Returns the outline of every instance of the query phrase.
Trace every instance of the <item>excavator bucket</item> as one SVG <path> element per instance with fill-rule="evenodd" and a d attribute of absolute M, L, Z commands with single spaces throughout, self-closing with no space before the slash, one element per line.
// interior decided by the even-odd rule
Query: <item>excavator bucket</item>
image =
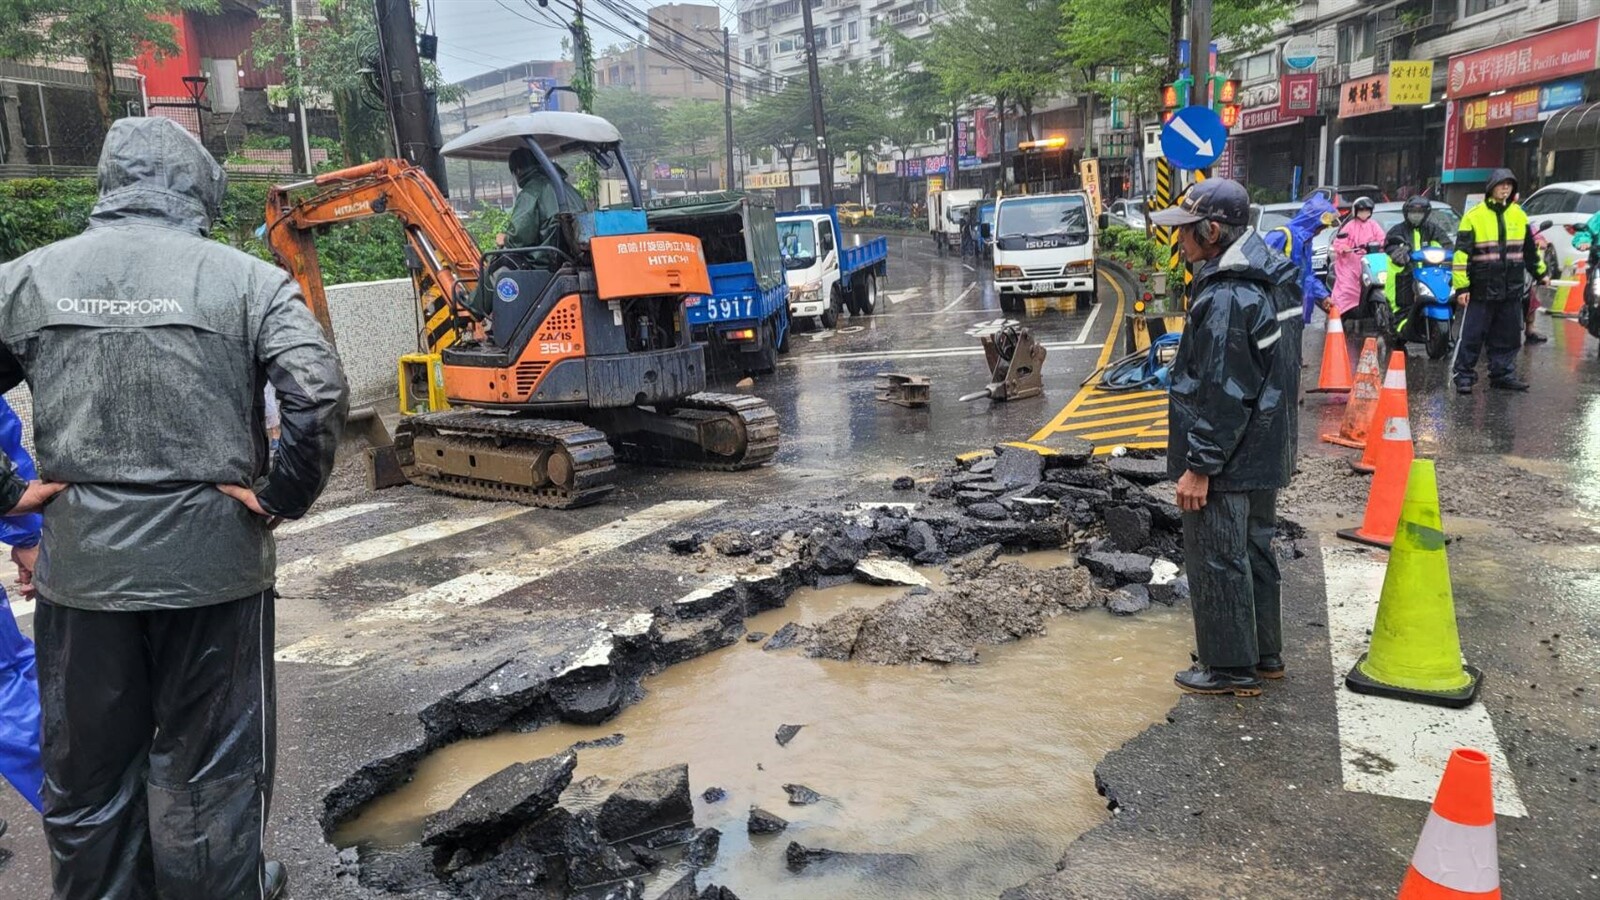
<path fill-rule="evenodd" d="M 1034 340 L 1028 330 L 1014 325 L 980 338 L 991 373 L 990 382 L 984 389 L 961 397 L 960 402 L 986 398 L 996 402 L 1023 399 L 1041 395 L 1043 390 L 1042 369 L 1046 354 L 1045 348 Z"/>
<path fill-rule="evenodd" d="M 876 386 L 879 392 L 876 396 L 876 400 L 889 402 L 909 408 L 922 408 L 929 404 L 931 397 L 931 383 L 927 376 L 908 375 L 899 373 L 887 373 L 879 376 L 880 380 Z"/>

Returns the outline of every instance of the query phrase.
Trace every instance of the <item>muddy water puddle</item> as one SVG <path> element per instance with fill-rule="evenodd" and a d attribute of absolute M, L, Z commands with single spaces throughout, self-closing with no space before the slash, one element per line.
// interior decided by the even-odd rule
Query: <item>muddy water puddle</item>
<path fill-rule="evenodd" d="M 1098 610 L 1055 618 L 1044 636 L 982 651 L 980 666 L 886 667 L 808 659 L 792 651 L 766 652 L 747 641 L 681 664 L 643 682 L 649 695 L 599 727 L 556 725 L 528 734 L 505 734 L 450 745 L 424 760 L 412 782 L 371 804 L 335 836 L 336 844 L 394 845 L 417 840 L 424 815 L 446 808 L 472 785 L 512 763 L 554 755 L 579 742 L 625 734 L 618 746 L 580 749 L 575 782 L 594 774 L 614 784 L 638 772 L 687 762 L 696 799 L 696 823 L 723 831 L 718 859 L 702 876 L 748 897 L 881 900 L 988 897 L 1051 868 L 1068 843 L 1108 815 L 1094 787 L 1093 767 L 1104 754 L 1164 717 L 1177 699 L 1171 673 L 1186 664 L 1191 631 L 1187 614 L 1159 608 L 1134 619 L 1117 618 Z M 749 620 L 749 630 L 772 632 L 786 622 L 816 623 L 854 606 L 877 606 L 905 589 L 850 586 L 795 592 L 786 607 Z M 790 841 L 856 853 L 911 854 L 914 863 L 868 870 L 829 863 L 796 875 L 785 868 L 784 849 Z M 752 804 L 772 811 L 792 823 L 783 834 L 750 837 L 744 823 Z M 788 806 L 784 783 L 806 784 L 826 799 L 809 807 Z M 773 735 L 782 723 L 805 726 L 787 747 L 778 747 Z M 713 785 L 726 790 L 728 799 L 709 805 L 699 795 Z M 581 806 L 576 787 L 568 791 L 568 805 Z"/>

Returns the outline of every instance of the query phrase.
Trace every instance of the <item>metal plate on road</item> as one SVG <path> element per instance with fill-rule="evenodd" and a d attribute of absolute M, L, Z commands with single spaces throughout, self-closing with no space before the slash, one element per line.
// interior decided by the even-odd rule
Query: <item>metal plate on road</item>
<path fill-rule="evenodd" d="M 1206 107 L 1192 105 L 1179 110 L 1165 126 L 1161 134 L 1161 146 L 1164 156 L 1180 168 L 1198 169 L 1210 166 L 1220 157 L 1226 144 L 1228 130 L 1217 113 Z"/>

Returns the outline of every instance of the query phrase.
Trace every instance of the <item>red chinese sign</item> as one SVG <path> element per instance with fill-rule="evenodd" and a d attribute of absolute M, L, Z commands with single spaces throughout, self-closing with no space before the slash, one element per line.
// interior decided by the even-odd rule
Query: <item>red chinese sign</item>
<path fill-rule="evenodd" d="M 1283 115 L 1280 106 L 1274 105 L 1241 110 L 1239 117 L 1238 124 L 1232 131 L 1238 133 L 1262 130 L 1292 123 L 1294 119 Z"/>
<path fill-rule="evenodd" d="M 1315 115 L 1317 111 L 1318 75 L 1314 73 L 1284 75 L 1281 80 L 1280 101 L 1280 115 L 1285 118 L 1300 117 Z"/>
<path fill-rule="evenodd" d="M 1348 118 L 1392 110 L 1389 94 L 1389 77 L 1386 73 L 1347 82 L 1341 86 L 1340 95 L 1339 118 Z"/>
<path fill-rule="evenodd" d="M 1496 167 L 1503 163 L 1505 142 L 1502 136 L 1486 130 L 1467 131 L 1464 117 L 1466 104 L 1459 101 L 1452 101 L 1447 104 L 1445 130 L 1443 169 L 1447 172 L 1460 169 L 1480 169 Z"/>
<path fill-rule="evenodd" d="M 1447 96 L 1454 98 L 1480 95 L 1523 85 L 1535 84 L 1565 76 L 1587 73 L 1597 68 L 1597 50 L 1600 46 L 1600 19 L 1593 19 L 1524 39 L 1451 58 L 1448 65 Z"/>
<path fill-rule="evenodd" d="M 1540 109 L 1540 92 L 1537 87 L 1495 96 L 1462 101 L 1462 131 L 1473 132 L 1503 128 L 1538 121 Z"/>

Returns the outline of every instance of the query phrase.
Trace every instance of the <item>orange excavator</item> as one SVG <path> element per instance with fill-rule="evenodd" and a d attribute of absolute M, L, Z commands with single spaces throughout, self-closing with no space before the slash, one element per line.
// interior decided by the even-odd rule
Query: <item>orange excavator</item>
<path fill-rule="evenodd" d="M 380 215 L 395 215 L 402 224 L 421 314 L 419 347 L 436 356 L 424 370 L 450 408 L 406 416 L 394 435 L 393 461 L 409 482 L 464 496 L 567 509 L 597 501 L 612 489 L 616 458 L 653 465 L 734 471 L 756 467 L 773 457 L 779 442 L 777 414 L 759 397 L 707 393 L 703 346 L 693 341 L 686 319 L 685 298 L 711 292 L 703 250 L 696 237 L 648 231 L 636 178 L 621 150 L 621 137 L 609 121 L 581 113 L 546 111 L 511 117 L 470 131 L 443 147 L 444 156 L 504 163 L 513 149 L 528 148 L 552 185 L 564 183 L 554 159 L 580 154 L 604 170 L 620 170 L 631 200 L 627 207 L 585 211 L 571 191 L 558 191 L 557 235 L 546 245 L 480 252 L 442 193 L 423 170 L 401 159 L 380 160 L 272 189 L 263 234 L 279 263 L 296 277 L 315 317 L 332 334 L 314 234 L 331 226 Z"/>

